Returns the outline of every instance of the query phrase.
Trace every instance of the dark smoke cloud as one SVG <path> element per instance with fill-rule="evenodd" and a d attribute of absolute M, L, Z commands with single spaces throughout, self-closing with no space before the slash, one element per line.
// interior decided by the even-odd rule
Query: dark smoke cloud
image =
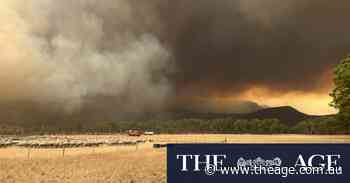
<path fill-rule="evenodd" d="M 161 8 L 161 13 L 166 30 L 164 37 L 172 47 L 178 68 L 178 73 L 176 77 L 176 86 L 179 95 L 191 96 L 234 95 L 248 89 L 253 86 L 263 86 L 275 91 L 286 92 L 296 91 L 303 92 L 315 92 L 330 86 L 329 79 L 326 84 L 321 78 L 323 74 L 328 71 L 345 55 L 350 51 L 350 25 L 346 23 L 350 17 L 349 9 L 350 1 L 342 0 L 336 2 L 324 0 L 289 0 L 285 1 L 275 0 L 223 0 L 219 1 L 205 0 L 179 0 L 177 1 L 167 1 Z"/>

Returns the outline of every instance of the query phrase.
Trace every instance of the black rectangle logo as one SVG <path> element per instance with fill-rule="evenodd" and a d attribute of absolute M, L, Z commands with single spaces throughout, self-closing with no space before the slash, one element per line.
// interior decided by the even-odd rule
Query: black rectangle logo
<path fill-rule="evenodd" d="M 272 183 L 296 182 L 301 183 L 308 183 L 312 182 L 323 183 L 347 183 L 350 179 L 350 144 L 169 144 L 167 147 L 167 177 L 168 183 L 211 183 L 215 182 L 226 183 L 238 182 L 251 183 L 265 182 Z"/>

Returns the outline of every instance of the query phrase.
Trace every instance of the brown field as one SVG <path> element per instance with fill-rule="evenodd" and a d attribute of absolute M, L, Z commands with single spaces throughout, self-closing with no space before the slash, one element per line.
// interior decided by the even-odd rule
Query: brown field
<path fill-rule="evenodd" d="M 33 149 L 14 147 L 0 149 L 0 183 L 124 183 L 151 183 L 166 182 L 166 153 L 165 149 L 153 149 L 152 144 L 148 142 L 144 144 L 129 146 L 110 146 L 64 149 Z M 153 140 L 153 143 L 221 143 L 225 142 L 230 143 L 350 143 L 350 136 L 340 135 L 329 136 L 325 135 L 317 135 L 313 136 L 305 135 L 156 135 L 154 136 L 145 136 L 139 137 L 140 139 Z M 94 138 L 99 139 L 110 138 L 110 135 L 88 136 L 83 135 L 81 136 L 74 136 L 74 138 Z M 126 136 L 114 135 L 120 138 L 131 139 Z"/>

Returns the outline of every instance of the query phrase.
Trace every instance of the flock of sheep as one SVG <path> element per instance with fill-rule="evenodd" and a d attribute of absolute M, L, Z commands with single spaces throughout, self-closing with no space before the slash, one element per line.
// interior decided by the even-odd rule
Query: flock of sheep
<path fill-rule="evenodd" d="M 82 138 L 78 139 L 77 138 L 47 137 L 28 137 L 18 138 L 4 137 L 0 137 L 0 148 L 12 147 L 12 146 L 16 147 L 35 148 L 66 148 L 89 147 L 94 147 L 106 145 L 108 146 L 127 145 L 136 145 L 142 143 L 144 143 L 148 140 L 140 140 L 142 139 L 135 140 L 131 140 L 109 139 L 90 139 L 86 138 L 86 139 Z"/>

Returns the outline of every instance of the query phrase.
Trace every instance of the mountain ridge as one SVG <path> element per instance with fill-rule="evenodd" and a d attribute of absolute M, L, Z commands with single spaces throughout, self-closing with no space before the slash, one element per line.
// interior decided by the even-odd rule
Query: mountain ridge
<path fill-rule="evenodd" d="M 280 106 L 278 107 L 271 107 L 258 110 L 253 112 L 247 113 L 195 113 L 188 111 L 183 111 L 182 113 L 176 112 L 174 114 L 176 119 L 193 118 L 213 119 L 216 118 L 227 118 L 229 117 L 235 119 L 249 119 L 247 120 L 256 119 L 277 119 L 281 121 L 283 123 L 289 126 L 295 125 L 296 124 L 301 121 L 308 119 L 313 118 L 323 117 L 323 115 L 314 115 L 305 114 L 290 106 Z M 324 115 L 325 116 L 330 116 L 328 115 Z"/>
<path fill-rule="evenodd" d="M 0 109 L 0 124 L 6 124 L 30 127 L 44 124 L 47 125 L 68 126 L 72 123 L 83 123 L 92 125 L 107 121 L 114 122 L 131 120 L 132 121 L 146 121 L 155 119 L 160 120 L 176 120 L 193 118 L 202 119 L 228 118 L 237 119 L 245 119 L 249 120 L 254 119 L 277 119 L 288 126 L 292 126 L 301 121 L 311 118 L 321 117 L 323 116 L 309 115 L 301 112 L 290 106 L 271 107 L 262 109 L 248 113 L 201 113 L 185 110 L 176 110 L 165 112 L 156 112 L 139 114 L 137 113 L 125 113 L 111 109 L 107 111 L 96 108 L 87 109 L 71 114 L 67 114 L 53 110 L 52 111 L 41 108 L 32 108 L 31 105 L 26 106 L 21 104 L 22 108 L 10 107 Z"/>

